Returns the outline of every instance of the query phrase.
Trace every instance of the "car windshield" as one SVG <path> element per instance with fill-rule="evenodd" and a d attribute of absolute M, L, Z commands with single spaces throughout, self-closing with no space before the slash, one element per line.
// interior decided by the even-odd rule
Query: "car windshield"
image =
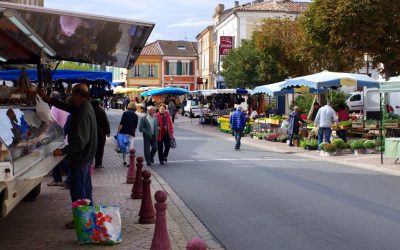
<path fill-rule="evenodd" d="M 198 106 L 199 104 L 200 103 L 196 100 L 192 100 L 191 103 L 192 106 Z"/>

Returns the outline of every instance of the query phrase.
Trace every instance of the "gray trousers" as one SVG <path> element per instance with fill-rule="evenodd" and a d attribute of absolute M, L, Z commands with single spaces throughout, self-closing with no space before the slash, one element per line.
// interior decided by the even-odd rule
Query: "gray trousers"
<path fill-rule="evenodd" d="M 148 137 L 144 135 L 143 136 L 144 154 L 146 163 L 151 164 L 153 161 L 154 163 L 154 157 L 157 151 L 158 146 L 157 145 L 157 139 L 153 135 L 151 139 Z"/>

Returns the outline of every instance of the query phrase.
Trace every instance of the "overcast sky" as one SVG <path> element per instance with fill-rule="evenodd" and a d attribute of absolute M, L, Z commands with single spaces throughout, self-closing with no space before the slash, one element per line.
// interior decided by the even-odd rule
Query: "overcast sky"
<path fill-rule="evenodd" d="M 235 0 L 78 0 L 45 0 L 45 7 L 66 10 L 117 17 L 143 21 L 147 21 L 155 23 L 155 27 L 148 41 L 151 42 L 158 39 L 163 40 L 184 40 L 195 41 L 196 35 L 209 25 L 213 24 L 212 16 L 214 12 L 216 5 L 220 3 L 225 5 L 225 9 L 233 7 Z M 238 1 L 242 4 L 250 1 Z"/>

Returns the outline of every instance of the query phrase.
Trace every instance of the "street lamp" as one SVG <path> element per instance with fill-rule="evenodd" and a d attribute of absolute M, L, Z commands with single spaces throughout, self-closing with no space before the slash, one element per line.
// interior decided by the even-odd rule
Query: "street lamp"
<path fill-rule="evenodd" d="M 371 64 L 373 60 L 373 59 L 371 55 L 368 53 L 364 53 L 364 61 L 366 64 L 366 73 L 369 77 L 370 76 L 369 71 L 370 62 Z"/>

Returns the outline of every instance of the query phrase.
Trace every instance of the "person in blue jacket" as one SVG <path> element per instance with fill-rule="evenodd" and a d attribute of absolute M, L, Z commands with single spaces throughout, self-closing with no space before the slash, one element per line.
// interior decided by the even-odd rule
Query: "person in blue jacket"
<path fill-rule="evenodd" d="M 297 106 L 295 106 L 289 116 L 288 121 L 288 128 L 289 142 L 289 146 L 294 146 L 293 143 L 293 141 L 294 137 L 298 136 L 300 127 L 299 124 L 299 122 L 306 123 L 300 116 L 300 108 Z"/>
<path fill-rule="evenodd" d="M 241 142 L 240 142 L 242 134 L 246 124 L 246 120 L 245 115 L 242 111 L 242 107 L 240 106 L 238 106 L 236 110 L 236 111 L 233 112 L 230 117 L 230 125 L 231 129 L 234 133 L 235 138 L 236 142 L 235 146 L 235 150 L 239 150 L 240 148 Z"/>

